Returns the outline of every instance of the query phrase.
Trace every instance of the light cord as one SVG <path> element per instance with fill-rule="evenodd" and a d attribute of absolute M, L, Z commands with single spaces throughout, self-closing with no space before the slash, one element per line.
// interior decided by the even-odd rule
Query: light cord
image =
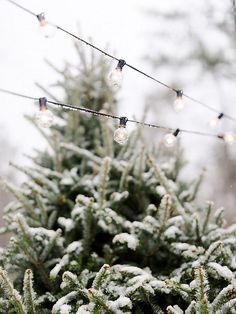
<path fill-rule="evenodd" d="M 47 21 L 47 22 L 55 27 L 59 30 L 79 41 L 87 45 L 93 49 L 98 51 L 108 57 L 119 62 L 121 59 L 114 56 L 100 48 L 80 37 L 72 33 L 57 25 Z M 179 90 L 178 90 L 171 86 L 156 78 L 137 68 L 128 63 L 124 64 L 131 69 L 150 79 L 155 82 L 162 86 L 167 88 L 172 91 L 178 93 Z M 184 93 L 182 93 L 183 96 L 193 102 L 197 103 L 207 109 L 217 114 L 220 114 L 221 112 L 211 106 L 188 95 Z M 5 0 L 7 1 L 19 8 L 32 15 L 38 18 L 38 14 L 36 14 L 30 10 L 20 5 L 14 1 L 12 0 Z M 224 118 L 228 119 L 232 121 L 236 122 L 236 117 L 232 117 L 231 115 L 224 113 Z"/>
<path fill-rule="evenodd" d="M 89 113 L 96 116 L 109 118 L 115 120 L 119 120 L 125 116 L 119 116 L 86 108 L 70 104 L 53 101 L 47 99 L 47 103 L 65 109 L 82 112 Z M 133 123 L 137 124 L 141 126 L 146 126 L 151 128 L 162 129 L 171 132 L 176 131 L 176 128 L 168 127 L 141 121 L 126 118 L 128 123 Z M 184 133 L 202 136 L 209 137 L 213 137 L 219 139 L 223 139 L 223 135 L 221 134 L 217 134 L 207 133 L 199 131 L 190 130 L 178 128 L 179 132 L 177 133 Z M 30 96 L 12 91 L 10 90 L 0 88 L 0 92 L 27 99 L 37 101 L 39 100 L 39 98 Z"/>

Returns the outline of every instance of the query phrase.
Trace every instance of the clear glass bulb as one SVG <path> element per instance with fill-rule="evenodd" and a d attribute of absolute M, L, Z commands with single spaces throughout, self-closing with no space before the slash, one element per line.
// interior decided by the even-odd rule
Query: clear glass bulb
<path fill-rule="evenodd" d="M 115 130 L 114 135 L 114 141 L 115 141 L 121 145 L 125 145 L 127 143 L 129 136 L 128 132 L 126 128 L 127 127 L 121 126 L 119 128 Z"/>
<path fill-rule="evenodd" d="M 108 78 L 109 85 L 115 88 L 120 88 L 122 84 L 123 76 L 122 70 L 119 68 L 114 69 L 109 75 Z"/>
<path fill-rule="evenodd" d="M 44 128 L 48 128 L 52 126 L 54 122 L 54 117 L 53 113 L 49 110 L 44 108 L 37 113 L 36 113 L 35 117 L 35 121 L 38 126 Z"/>
<path fill-rule="evenodd" d="M 40 32 L 44 37 L 49 38 L 53 37 L 55 35 L 56 31 L 56 27 L 45 20 L 43 20 L 39 22 L 40 24 Z"/>
<path fill-rule="evenodd" d="M 232 133 L 228 132 L 224 134 L 223 137 L 224 141 L 229 144 L 232 145 L 236 140 L 236 135 Z"/>
<path fill-rule="evenodd" d="M 219 118 L 215 117 L 216 118 L 212 118 L 209 122 L 209 126 L 212 128 L 216 128 L 219 124 L 220 121 Z"/>
<path fill-rule="evenodd" d="M 178 96 L 177 97 L 174 102 L 174 108 L 176 112 L 179 112 L 183 110 L 184 108 L 184 103 L 182 97 Z"/>
<path fill-rule="evenodd" d="M 175 145 L 177 138 L 176 136 L 171 133 L 169 133 L 165 135 L 164 140 L 164 145 L 167 147 L 173 147 Z"/>

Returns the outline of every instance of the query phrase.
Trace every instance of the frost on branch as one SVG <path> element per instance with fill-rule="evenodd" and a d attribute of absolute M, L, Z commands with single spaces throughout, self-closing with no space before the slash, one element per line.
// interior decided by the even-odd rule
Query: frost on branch
<path fill-rule="evenodd" d="M 150 148 L 140 129 L 131 132 L 128 143 L 122 147 L 113 142 L 114 125 L 104 118 L 61 110 L 56 110 L 60 123 L 53 126 L 49 134 L 42 133 L 51 148 L 42 152 L 35 151 L 31 167 L 12 165 L 27 177 L 20 188 L 2 179 L 1 184 L 15 197 L 15 201 L 6 206 L 4 216 L 6 227 L 0 231 L 11 231 L 13 235 L 7 247 L 0 250 L 0 313 L 19 314 L 69 314 L 114 314 L 165 313 L 208 314 L 236 312 L 235 274 L 236 270 L 236 225 L 225 227 L 223 208 L 215 210 L 213 202 L 208 202 L 204 205 L 197 205 L 195 199 L 203 174 L 191 181 L 184 182 L 178 177 L 184 160 L 180 149 L 173 150 L 170 158 L 164 153 L 161 146 Z M 66 103 L 75 103 L 79 106 L 116 115 L 116 97 L 107 84 L 106 78 L 109 69 L 103 59 L 97 59 L 94 54 L 89 61 L 80 48 L 76 46 L 80 61 L 78 69 L 68 63 L 63 69 L 55 69 L 60 76 L 59 86 L 64 88 Z"/>

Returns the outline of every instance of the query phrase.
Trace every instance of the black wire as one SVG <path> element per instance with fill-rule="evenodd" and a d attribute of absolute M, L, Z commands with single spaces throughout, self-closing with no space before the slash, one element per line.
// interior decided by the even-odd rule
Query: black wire
<path fill-rule="evenodd" d="M 9 2 L 21 9 L 34 16 L 37 17 L 37 14 L 36 14 L 30 10 L 24 7 L 12 0 L 6 0 Z"/>
<path fill-rule="evenodd" d="M 39 100 L 39 98 L 37 98 L 26 95 L 18 93 L 5 89 L 0 88 L 0 92 L 6 93 L 12 95 L 28 99 L 33 100 Z"/>
<path fill-rule="evenodd" d="M 65 108 L 78 111 L 89 113 L 92 113 L 90 114 L 101 116 L 114 119 L 121 119 L 119 118 L 121 117 L 110 114 L 101 112 L 98 112 L 94 110 L 82 107 L 79 107 L 74 105 L 61 103 L 47 100 L 47 104 L 48 103 Z"/>
<path fill-rule="evenodd" d="M 82 38 L 77 36 L 61 27 L 52 23 L 49 23 L 54 26 L 61 31 L 74 38 L 84 43 L 94 49 L 100 52 L 106 56 L 114 60 L 119 61 L 120 59 L 110 54 L 96 46 L 87 41 Z M 137 68 L 127 63 L 126 62 L 126 66 L 139 73 L 150 79 L 174 92 L 178 93 L 178 90 L 165 83 Z M 214 108 L 184 93 L 182 95 L 188 99 L 196 103 L 197 103 L 211 111 L 217 113 L 215 114 L 220 114 L 221 112 Z M 27 12 L 36 17 L 38 16 L 38 15 L 24 7 L 12 0 L 6 0 L 19 8 Z M 232 121 L 236 122 L 236 118 L 224 113 L 224 117 Z M 232 0 L 234 5 L 235 5 L 235 1 L 233 0 Z M 235 9 L 236 11 L 236 6 Z"/>
<path fill-rule="evenodd" d="M 78 111 L 89 113 L 93 115 L 110 118 L 116 120 L 121 120 L 121 117 L 114 115 L 108 113 L 100 112 L 90 109 L 73 105 L 64 103 L 57 102 L 49 100 L 47 100 L 47 103 L 54 105 L 55 105 L 64 109 L 68 109 Z M 169 131 L 175 131 L 176 129 L 170 127 L 162 126 L 145 122 L 143 122 L 131 119 L 127 119 L 127 122 L 129 122 L 137 124 L 154 128 L 161 129 Z M 178 128 L 179 132 L 198 135 L 203 136 L 210 137 L 214 137 L 220 139 L 224 138 L 223 137 L 222 135 L 219 135 L 197 131 L 187 130 Z M 0 92 L 1 92 L 31 100 L 39 100 L 39 98 L 33 97 L 23 94 L 0 88 Z"/>
<path fill-rule="evenodd" d="M 100 52 L 106 56 L 107 56 L 117 61 L 121 60 L 116 57 L 99 48 L 85 40 L 64 29 L 62 27 L 55 25 L 55 27 L 63 32 L 80 41 L 84 43 L 94 49 Z"/>

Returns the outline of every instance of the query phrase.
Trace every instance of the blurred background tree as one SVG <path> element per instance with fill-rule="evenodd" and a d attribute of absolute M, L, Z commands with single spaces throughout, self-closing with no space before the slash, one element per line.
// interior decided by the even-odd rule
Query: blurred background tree
<path fill-rule="evenodd" d="M 161 10 L 148 12 L 151 17 L 156 20 L 156 25 L 151 42 L 152 50 L 156 48 L 156 54 L 152 53 L 146 56 L 146 60 L 156 71 L 156 75 L 163 80 L 167 76 L 167 82 L 179 89 L 184 88 L 184 92 L 206 102 L 220 111 L 229 113 L 236 116 L 236 111 L 233 105 L 234 100 L 232 93 L 234 89 L 233 81 L 236 75 L 235 58 L 236 43 L 235 38 L 235 2 L 231 1 L 207 1 L 203 6 L 201 2 L 192 1 L 191 8 L 182 6 L 180 1 L 169 1 Z M 217 142 L 209 141 L 209 147 L 206 158 L 199 158 L 195 147 L 201 146 L 201 142 L 194 138 L 189 139 L 183 137 L 183 141 L 187 148 L 186 152 L 197 160 L 197 165 L 207 167 L 206 179 L 201 189 L 202 198 L 214 199 L 218 207 L 222 204 L 223 198 L 227 216 L 230 219 L 234 213 L 234 204 L 236 200 L 236 160 L 236 149 L 232 147 L 225 147 Z M 207 122 L 216 115 L 208 110 L 186 100 L 186 105 L 181 114 L 174 112 L 173 103 L 175 95 L 171 98 L 168 90 L 162 90 L 158 94 L 156 92 L 149 95 L 147 101 L 151 108 L 151 115 L 161 120 L 163 124 L 170 125 L 169 120 L 177 127 L 182 126 L 192 128 L 193 122 L 197 120 L 198 126 L 206 131 L 220 132 L 220 130 L 235 131 L 235 122 L 223 119 L 218 127 L 212 130 Z M 174 77 L 173 81 L 169 82 L 169 77 Z M 184 175 L 189 176 L 189 169 Z M 192 145 L 191 141 L 195 141 L 196 145 Z M 173 10 L 169 10 L 171 4 Z M 214 99 L 218 99 L 217 104 Z"/>
<path fill-rule="evenodd" d="M 2 137 L 0 140 L 1 153 L 0 156 L 0 172 L 1 176 L 3 176 L 10 179 L 10 180 L 14 182 L 15 180 L 15 176 L 12 171 L 2 166 L 6 164 L 6 162 L 10 157 L 10 155 L 12 159 L 16 152 L 15 148 L 4 138 Z M 11 194 L 7 193 L 0 187 L 0 215 L 2 218 L 3 210 L 3 209 L 12 199 Z M 10 237 L 7 235 L 2 235 L 0 238 L 0 246 L 5 244 L 7 240 Z M 1 218 L 0 221 L 0 229 L 3 225 L 3 222 Z"/>

